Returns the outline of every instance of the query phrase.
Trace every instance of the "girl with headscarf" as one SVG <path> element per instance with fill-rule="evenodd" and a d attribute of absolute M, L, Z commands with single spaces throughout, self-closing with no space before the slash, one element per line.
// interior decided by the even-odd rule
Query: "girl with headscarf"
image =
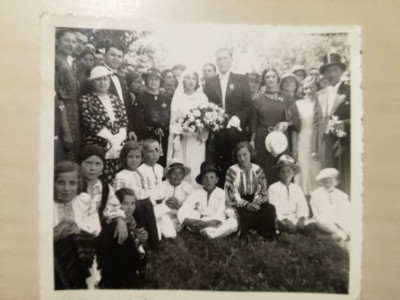
<path fill-rule="evenodd" d="M 192 171 L 186 178 L 187 181 L 192 184 L 193 187 L 199 187 L 199 185 L 196 181 L 194 176 L 200 172 L 200 165 L 205 159 L 206 146 L 205 142 L 208 136 L 208 131 L 204 128 L 200 138 L 194 135 L 188 135 L 183 133 L 182 129 L 177 122 L 177 118 L 182 114 L 186 114 L 190 110 L 198 107 L 202 104 L 208 103 L 208 100 L 202 90 L 198 73 L 194 70 L 186 69 L 180 78 L 179 83 L 172 100 L 171 107 L 171 114 L 170 131 L 168 153 L 167 159 L 169 163 L 173 159 L 179 159 L 185 166 L 189 167 Z"/>

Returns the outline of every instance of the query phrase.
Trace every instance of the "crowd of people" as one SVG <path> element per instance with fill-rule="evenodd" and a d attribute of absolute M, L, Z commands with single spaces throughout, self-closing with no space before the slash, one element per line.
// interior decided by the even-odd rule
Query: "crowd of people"
<path fill-rule="evenodd" d="M 343 247 L 348 247 L 351 226 L 350 205 L 350 95 L 349 76 L 339 54 L 328 53 L 322 57 L 322 65 L 308 70 L 296 64 L 290 72 L 282 74 L 275 68 L 265 69 L 261 74 L 250 72 L 244 75 L 232 73 L 233 56 L 229 49 L 223 48 L 216 50 L 216 63 L 205 63 L 201 73 L 180 64 L 162 71 L 154 67 L 146 69 L 124 63 L 125 48 L 119 44 L 110 41 L 102 54 L 83 32 L 60 28 L 56 33 L 55 88 L 54 251 L 55 289 L 84 288 L 136 288 L 138 277 L 145 273 L 148 251 L 158 251 L 161 239 L 175 238 L 182 229 L 214 239 L 234 235 L 256 234 L 270 240 L 276 239 L 282 232 L 293 233 L 313 228 L 329 235 Z M 200 135 L 187 134 L 179 126 L 178 117 L 206 103 L 213 103 L 222 108 L 228 117 L 224 128 L 214 132 L 204 127 Z"/>

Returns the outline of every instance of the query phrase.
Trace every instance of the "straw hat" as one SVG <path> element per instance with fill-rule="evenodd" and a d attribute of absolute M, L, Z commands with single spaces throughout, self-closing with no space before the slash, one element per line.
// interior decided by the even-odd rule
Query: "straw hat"
<path fill-rule="evenodd" d="M 168 167 L 164 169 L 164 177 L 168 177 L 169 172 L 175 169 L 180 168 L 184 170 L 184 176 L 187 176 L 191 171 L 192 170 L 188 167 L 184 166 L 184 165 L 180 160 L 176 159 L 172 159 L 172 160 L 168 166 Z"/>
<path fill-rule="evenodd" d="M 298 77 L 292 73 L 285 73 L 280 79 L 280 87 L 282 90 L 283 83 L 286 79 L 291 78 L 293 78 L 295 81 L 296 85 L 296 89 L 298 89 L 301 85 L 301 83 Z"/>
<path fill-rule="evenodd" d="M 287 166 L 291 167 L 294 171 L 295 175 L 296 174 L 300 171 L 300 169 L 298 165 L 296 165 L 295 161 L 291 156 L 287 155 L 282 155 L 279 159 L 276 165 L 271 168 L 274 168 L 279 169 L 280 167 Z"/>
<path fill-rule="evenodd" d="M 113 73 L 114 72 L 110 70 L 104 66 L 97 66 L 93 68 L 90 73 L 90 77 L 88 79 L 89 81 L 106 76 L 112 75 Z"/>
<path fill-rule="evenodd" d="M 317 176 L 316 175 L 316 180 L 319 181 L 326 178 L 330 178 L 337 177 L 339 175 L 339 171 L 337 169 L 333 168 L 324 168 L 326 169 L 321 170 Z"/>
<path fill-rule="evenodd" d="M 275 157 L 282 153 L 286 150 L 288 146 L 288 142 L 287 138 L 285 134 L 279 131 L 274 131 L 270 133 L 269 133 L 266 138 L 265 140 L 265 144 L 267 151 L 273 155 Z"/>

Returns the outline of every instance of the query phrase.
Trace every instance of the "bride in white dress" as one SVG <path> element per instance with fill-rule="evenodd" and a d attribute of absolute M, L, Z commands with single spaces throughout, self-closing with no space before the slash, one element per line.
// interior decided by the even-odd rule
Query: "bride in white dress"
<path fill-rule="evenodd" d="M 194 188 L 198 188 L 199 186 L 195 180 L 195 178 L 200 172 L 200 165 L 205 159 L 205 154 L 206 150 L 205 145 L 208 135 L 208 131 L 203 129 L 201 140 L 195 136 L 182 133 L 182 129 L 177 125 L 176 120 L 179 115 L 188 113 L 189 110 L 199 107 L 201 104 L 208 103 L 208 99 L 203 92 L 198 74 L 195 70 L 186 69 L 181 75 L 178 86 L 174 94 L 171 105 L 171 111 L 170 132 L 167 159 L 167 164 L 168 166 L 172 159 L 179 159 L 183 164 L 191 169 L 190 174 L 185 178 Z"/>

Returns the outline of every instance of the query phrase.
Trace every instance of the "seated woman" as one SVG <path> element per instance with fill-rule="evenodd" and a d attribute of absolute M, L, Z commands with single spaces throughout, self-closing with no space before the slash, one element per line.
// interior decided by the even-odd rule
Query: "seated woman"
<path fill-rule="evenodd" d="M 225 193 L 221 188 L 217 187 L 218 179 L 218 171 L 215 165 L 207 162 L 202 162 L 200 174 L 196 177 L 196 181 L 204 186 L 195 191 L 187 197 L 186 201 L 182 205 L 177 214 L 179 222 L 189 230 L 192 232 L 204 234 L 211 238 L 225 237 L 237 231 L 238 227 L 236 216 L 227 212 Z"/>
<path fill-rule="evenodd" d="M 55 284 L 55 289 L 78 289 L 93 288 L 99 279 L 99 274 L 96 265 L 95 252 L 96 238 L 99 234 L 101 229 L 99 217 L 97 213 L 96 205 L 89 195 L 83 193 L 79 194 L 82 188 L 82 180 L 79 166 L 73 162 L 65 161 L 59 163 L 55 166 L 54 179 L 54 258 Z"/>
<path fill-rule="evenodd" d="M 303 230 L 305 227 L 305 222 L 309 215 L 309 210 L 308 205 L 302 190 L 297 184 L 292 183 L 294 175 L 299 172 L 299 168 L 291 157 L 287 155 L 282 155 L 279 159 L 277 165 L 273 167 L 277 169 L 280 180 L 269 187 L 268 194 L 269 202 L 275 206 L 278 222 L 279 230 L 293 233 L 299 230 Z"/>
<path fill-rule="evenodd" d="M 258 165 L 251 163 L 254 151 L 249 142 L 244 141 L 237 144 L 233 152 L 234 158 L 238 163 L 230 167 L 227 171 L 225 183 L 225 189 L 228 204 L 234 207 L 239 218 L 240 236 L 244 236 L 249 229 L 255 229 L 260 236 L 271 239 L 275 238 L 277 233 L 275 207 L 267 202 L 267 184 L 263 170 Z"/>
<path fill-rule="evenodd" d="M 351 222 L 350 209 L 350 204 L 348 195 L 334 187 L 338 184 L 339 172 L 333 168 L 326 168 L 321 171 L 316 178 L 322 186 L 312 192 L 310 203 L 314 217 L 315 223 L 319 229 L 332 235 L 333 239 L 339 242 L 341 246 L 348 247 L 347 243 L 350 238 L 350 226 Z"/>
<path fill-rule="evenodd" d="M 97 255 L 102 278 L 99 284 L 99 288 L 130 288 L 135 287 L 136 272 L 132 272 L 138 264 L 138 253 L 134 250 L 135 246 L 128 237 L 129 236 L 125 220 L 125 214 L 118 199 L 115 195 L 113 188 L 107 183 L 100 180 L 99 177 L 103 171 L 105 156 L 104 151 L 99 147 L 95 145 L 87 145 L 81 151 L 79 157 L 79 161 L 81 165 L 86 191 L 91 197 L 95 204 L 98 212 L 101 224 L 101 232 L 97 240 Z"/>
<path fill-rule="evenodd" d="M 161 189 L 161 192 L 165 197 L 162 202 L 154 207 L 157 221 L 157 226 L 159 233 L 159 237 L 172 238 L 176 238 L 177 232 L 182 229 L 177 218 L 177 212 L 178 210 L 186 199 L 194 190 L 191 184 L 184 180 L 183 180 L 191 171 L 191 169 L 187 167 L 181 162 L 179 160 L 173 159 L 170 163 L 164 174 L 166 180 L 161 183 L 158 188 Z"/>

